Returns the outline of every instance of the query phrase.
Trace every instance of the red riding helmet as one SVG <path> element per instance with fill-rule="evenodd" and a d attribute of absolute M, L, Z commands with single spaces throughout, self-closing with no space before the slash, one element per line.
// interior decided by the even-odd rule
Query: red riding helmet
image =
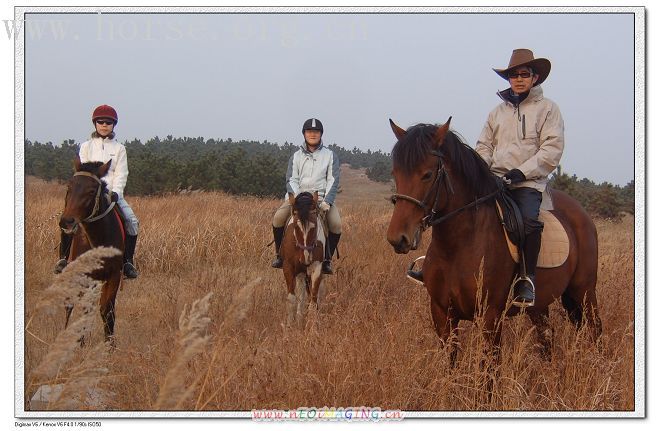
<path fill-rule="evenodd" d="M 105 104 L 97 107 L 94 111 L 92 117 L 92 123 L 98 118 L 109 118 L 114 120 L 115 124 L 118 122 L 118 116 L 116 110 L 110 106 Z"/>

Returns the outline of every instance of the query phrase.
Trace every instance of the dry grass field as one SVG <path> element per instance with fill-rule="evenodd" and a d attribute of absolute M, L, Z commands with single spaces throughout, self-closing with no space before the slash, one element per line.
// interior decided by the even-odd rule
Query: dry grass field
<path fill-rule="evenodd" d="M 504 324 L 501 362 L 492 397 L 485 394 L 480 366 L 484 349 L 478 326 L 463 321 L 459 329 L 460 350 L 456 369 L 448 368 L 448 356 L 432 329 L 427 292 L 405 279 L 404 269 L 425 247 L 409 256 L 396 256 L 385 238 L 392 206 L 384 198 L 390 194 L 389 186 L 370 182 L 362 172 L 343 168 L 341 193 L 336 201 L 342 211 L 343 233 L 335 274 L 327 279 L 327 299 L 322 311 L 309 314 L 305 328 L 285 328 L 285 285 L 281 271 L 272 269 L 271 218 L 280 201 L 207 192 L 160 197 L 127 197 L 141 223 L 136 260 L 141 277 L 123 283 L 117 299 L 116 349 L 108 354 L 102 346 L 102 320 L 95 309 L 91 337 L 85 347 L 74 348 L 72 357 L 46 379 L 35 372 L 50 350 L 58 348 L 55 339 L 64 327 L 64 307 L 58 304 L 44 309 L 35 307 L 56 277 L 52 274 L 59 238 L 56 215 L 62 209 L 64 186 L 28 177 L 25 190 L 25 404 L 41 384 L 71 385 L 69 403 L 53 403 L 52 409 L 71 407 L 87 410 L 248 410 L 259 408 L 378 406 L 383 409 L 472 411 L 477 410 L 533 411 L 580 410 L 634 410 L 633 217 L 617 222 L 597 220 L 600 255 L 598 298 L 604 331 L 600 351 L 572 328 L 558 302 L 551 307 L 551 324 L 554 330 L 552 360 L 546 363 L 537 352 L 533 327 L 525 315 L 509 319 Z M 90 401 L 84 396 L 86 386 L 94 386 L 102 396 Z M 192 303 L 212 294 L 206 301 Z M 83 314 L 76 308 L 74 318 Z"/>

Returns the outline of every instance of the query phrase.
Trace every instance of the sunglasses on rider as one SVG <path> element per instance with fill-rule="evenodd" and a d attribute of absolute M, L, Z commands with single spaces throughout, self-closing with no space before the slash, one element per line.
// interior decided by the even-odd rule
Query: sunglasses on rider
<path fill-rule="evenodd" d="M 97 119 L 95 122 L 100 125 L 114 125 L 114 120 Z"/>
<path fill-rule="evenodd" d="M 518 72 L 520 73 L 513 72 L 508 75 L 509 80 L 510 79 L 514 79 L 518 77 L 520 77 L 526 79 L 531 77 L 532 75 L 532 73 L 525 71 L 527 72 Z"/>

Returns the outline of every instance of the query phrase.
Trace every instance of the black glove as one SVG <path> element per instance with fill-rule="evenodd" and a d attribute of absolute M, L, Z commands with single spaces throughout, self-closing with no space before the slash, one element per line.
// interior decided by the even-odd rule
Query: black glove
<path fill-rule="evenodd" d="M 111 201 L 113 202 L 117 202 L 118 200 L 118 195 L 115 191 L 111 192 Z"/>
<path fill-rule="evenodd" d="M 525 175 L 518 169 L 512 169 L 507 172 L 502 178 L 504 182 L 508 185 L 516 184 L 525 181 L 526 179 Z"/>

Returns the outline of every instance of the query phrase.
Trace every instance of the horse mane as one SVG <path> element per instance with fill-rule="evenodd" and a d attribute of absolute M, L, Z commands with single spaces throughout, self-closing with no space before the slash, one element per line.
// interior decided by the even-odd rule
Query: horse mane
<path fill-rule="evenodd" d="M 497 189 L 496 177 L 491 173 L 487 164 L 475 150 L 465 143 L 464 139 L 455 131 L 449 129 L 440 148 L 440 153 L 447 163 L 451 164 L 453 172 L 460 173 L 470 191 L 476 196 L 483 196 Z M 435 136 L 438 126 L 430 124 L 417 124 L 407 129 L 405 137 L 397 142 L 392 151 L 393 165 L 408 174 L 412 173 L 429 155 L 431 151 L 435 149 Z"/>
<path fill-rule="evenodd" d="M 301 221 L 308 222 L 310 217 L 310 213 L 314 206 L 314 199 L 313 195 L 309 192 L 300 192 L 296 197 L 294 203 L 294 207 L 298 214 Z"/>
<path fill-rule="evenodd" d="M 87 162 L 81 164 L 78 171 L 80 172 L 82 171 L 90 173 L 98 177 L 98 172 L 100 167 L 104 165 L 104 163 L 99 161 L 95 161 L 93 162 Z M 101 181 L 102 189 L 102 193 L 105 194 L 107 193 L 107 185 L 105 181 Z"/>
<path fill-rule="evenodd" d="M 90 173 L 91 173 L 97 176 L 99 168 L 105 163 L 98 161 L 93 161 L 95 162 L 90 162 L 82 163 L 80 166 L 79 171 L 82 171 Z"/>

